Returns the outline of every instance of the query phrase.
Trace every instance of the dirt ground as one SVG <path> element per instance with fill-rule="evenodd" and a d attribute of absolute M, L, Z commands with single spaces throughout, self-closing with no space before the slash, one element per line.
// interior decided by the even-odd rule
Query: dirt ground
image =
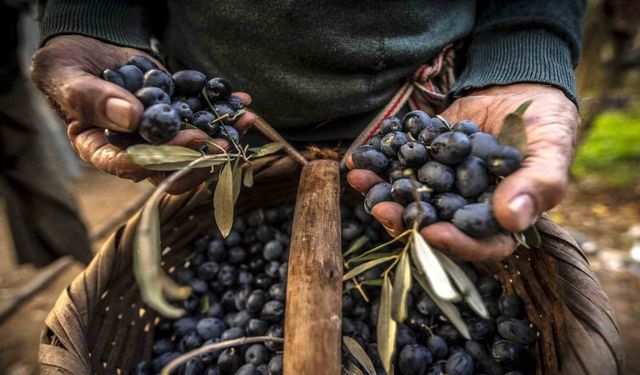
<path fill-rule="evenodd" d="M 640 374 L 640 357 L 634 352 L 640 345 L 640 278 L 627 272 L 623 266 L 623 260 L 631 241 L 623 235 L 633 223 L 640 223 L 640 188 L 613 189 L 596 179 L 586 179 L 579 182 L 574 182 L 562 204 L 551 212 L 552 217 L 578 235 L 597 241 L 600 251 L 590 256 L 591 262 L 612 302 L 619 322 L 627 354 L 626 374 Z M 44 318 L 61 291 L 83 269 L 77 264 L 73 264 L 26 303 L 8 319 L 0 324 L 0 373 L 11 375 L 26 375 L 37 374 L 37 355 L 38 341 Z M 135 205 L 151 188 L 146 182 L 135 184 L 112 177 L 93 170 L 87 170 L 81 179 L 75 183 L 74 188 L 77 193 L 82 213 L 91 234 L 101 231 L 119 217 L 125 207 Z M 4 261 L 0 263 L 0 304 L 35 274 L 35 270 L 27 266 L 17 267 L 12 263 L 11 244 L 7 239 L 6 220 L 0 210 L 0 256 Z"/>

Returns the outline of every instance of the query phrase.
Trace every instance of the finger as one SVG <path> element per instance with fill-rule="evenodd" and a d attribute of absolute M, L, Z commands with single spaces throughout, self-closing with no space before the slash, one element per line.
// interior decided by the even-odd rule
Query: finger
<path fill-rule="evenodd" d="M 119 86 L 106 81 L 89 72 L 90 67 L 83 67 L 80 62 L 58 56 L 60 52 L 53 48 L 45 47 L 34 55 L 32 69 L 32 77 L 37 86 L 48 96 L 54 100 L 68 116 L 75 120 L 104 128 L 122 132 L 129 132 L 137 127 L 138 120 L 143 111 L 143 105 L 135 96 Z"/>
<path fill-rule="evenodd" d="M 467 261 L 500 260 L 505 258 L 512 254 L 516 247 L 515 241 L 508 235 L 501 234 L 481 239 L 472 238 L 463 233 L 452 224 L 444 222 L 440 222 L 428 226 L 422 229 L 421 233 L 429 244 L 460 260 Z"/>
<path fill-rule="evenodd" d="M 196 149 L 207 143 L 205 142 L 211 138 L 206 134 L 206 133 L 199 129 L 186 129 L 178 132 L 176 136 L 166 144 L 170 145 L 181 146 Z"/>
<path fill-rule="evenodd" d="M 372 209 L 372 214 L 383 226 L 391 236 L 395 237 L 402 233 L 403 229 L 402 218 L 402 214 L 404 209 L 403 206 L 395 202 L 383 202 L 375 205 Z"/>
<path fill-rule="evenodd" d="M 353 188 L 362 193 L 366 194 L 370 188 L 374 185 L 384 181 L 379 176 L 371 171 L 367 170 L 359 169 L 348 171 L 347 176 L 347 181 Z"/>
<path fill-rule="evenodd" d="M 236 96 L 242 99 L 242 100 L 245 104 L 245 106 L 249 106 L 252 102 L 252 99 L 250 95 L 246 93 L 242 92 L 234 92 L 232 95 Z"/>
<path fill-rule="evenodd" d="M 67 132 L 72 145 L 75 149 L 81 159 L 95 166 L 99 169 L 107 173 L 120 177 L 130 179 L 134 181 L 139 181 L 154 173 L 134 163 L 126 152 L 126 151 L 108 143 L 103 129 L 93 127 L 78 121 L 74 121 L 69 124 Z"/>
<path fill-rule="evenodd" d="M 557 124 L 551 125 L 537 125 L 531 126 L 528 132 L 529 142 L 527 156 L 524 160 L 521 168 L 499 183 L 493 196 L 494 211 L 497 219 L 503 228 L 512 232 L 523 231 L 535 222 L 540 214 L 558 204 L 563 197 L 568 183 L 568 174 L 573 154 L 573 134 L 570 128 Z"/>
<path fill-rule="evenodd" d="M 346 162 L 346 166 L 350 169 L 354 169 L 355 167 L 355 165 L 352 158 L 352 155 L 348 155 Z"/>
<path fill-rule="evenodd" d="M 242 134 L 244 133 L 255 123 L 257 116 L 253 113 L 249 111 L 246 111 L 243 115 L 238 118 L 234 125 L 235 128 Z"/>

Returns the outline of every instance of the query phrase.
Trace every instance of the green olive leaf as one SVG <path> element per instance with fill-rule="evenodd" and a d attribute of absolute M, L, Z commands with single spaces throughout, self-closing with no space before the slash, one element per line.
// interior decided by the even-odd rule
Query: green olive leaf
<path fill-rule="evenodd" d="M 409 259 L 409 254 L 405 251 L 400 255 L 400 259 L 396 268 L 394 276 L 392 303 L 392 318 L 399 323 L 404 322 L 408 316 L 407 299 L 408 294 L 411 288 L 411 269 Z"/>
<path fill-rule="evenodd" d="M 375 259 L 359 265 L 348 272 L 343 276 L 343 281 L 346 281 L 378 265 L 395 259 L 396 257 L 395 255 L 386 256 L 381 258 Z"/>
<path fill-rule="evenodd" d="M 462 318 L 456 306 L 451 302 L 440 299 L 434 292 L 425 276 L 416 270 L 412 275 L 425 292 L 428 294 L 443 314 L 451 323 L 466 339 L 470 339 L 470 335 L 466 324 Z"/>
<path fill-rule="evenodd" d="M 252 152 L 249 158 L 257 158 L 262 157 L 273 154 L 281 150 L 284 145 L 280 143 L 275 142 L 269 143 L 257 148 L 251 148 L 248 150 Z"/>
<path fill-rule="evenodd" d="M 478 315 L 484 319 L 489 319 L 490 317 L 487 309 L 476 287 L 463 270 L 447 256 L 435 250 L 436 255 L 453 281 L 461 292 L 463 293 L 465 301 L 470 308 L 475 311 Z"/>
<path fill-rule="evenodd" d="M 516 233 L 511 233 L 511 234 L 514 239 L 518 244 L 519 245 L 524 247 L 528 249 L 530 248 L 523 233 L 524 232 L 518 232 Z"/>
<path fill-rule="evenodd" d="M 245 164 L 244 167 L 243 181 L 243 185 L 248 188 L 252 187 L 254 182 L 253 175 L 254 170 L 253 169 L 253 165 L 251 164 Z"/>
<path fill-rule="evenodd" d="M 136 164 L 146 167 L 157 165 L 176 163 L 188 163 L 202 157 L 201 153 L 195 150 L 186 147 L 167 145 L 154 145 L 138 144 L 140 145 L 129 146 L 126 150 L 132 161 Z"/>
<path fill-rule="evenodd" d="M 376 339 L 381 361 L 385 370 L 388 374 L 392 374 L 392 365 L 396 342 L 397 323 L 391 318 L 391 299 L 393 292 L 393 288 L 388 276 L 389 275 L 385 275 L 381 291 L 376 332 Z"/>
<path fill-rule="evenodd" d="M 523 232 L 521 232 L 524 237 L 529 245 L 534 248 L 540 248 L 542 241 L 540 234 L 535 224 L 528 228 Z"/>
<path fill-rule="evenodd" d="M 392 255 L 397 255 L 402 251 L 400 250 L 392 253 L 377 253 L 369 254 L 365 256 L 356 258 L 352 258 L 346 262 L 346 266 L 350 267 L 352 263 L 358 263 L 365 262 L 371 260 L 378 259 Z"/>
<path fill-rule="evenodd" d="M 233 175 L 231 162 L 230 161 L 225 164 L 220 173 L 217 184 L 215 189 L 213 202 L 214 204 L 214 214 L 217 225 L 222 235 L 226 238 L 230 231 L 233 223 L 234 207 Z"/>
<path fill-rule="evenodd" d="M 343 257 L 345 257 L 353 253 L 358 251 L 365 245 L 370 241 L 369 237 L 365 235 L 362 235 L 352 242 L 352 243 L 348 249 L 343 253 Z"/>
<path fill-rule="evenodd" d="M 504 118 L 503 124 L 497 137 L 498 142 L 503 145 L 514 147 L 520 151 L 522 155 L 526 155 L 527 143 L 527 137 L 524 119 L 519 113 L 510 113 Z"/>
<path fill-rule="evenodd" d="M 369 357 L 366 352 L 355 339 L 347 336 L 343 336 L 343 340 L 346 347 L 349 352 L 353 357 L 364 369 L 368 375 L 376 375 L 376 371 L 372 361 Z"/>
<path fill-rule="evenodd" d="M 418 231 L 413 231 L 411 239 L 411 253 L 412 259 L 418 270 L 428 279 L 431 286 L 436 295 L 440 298 L 449 301 L 457 302 L 461 300 L 460 294 L 456 291 L 446 273 L 440 262 L 433 251 Z"/>

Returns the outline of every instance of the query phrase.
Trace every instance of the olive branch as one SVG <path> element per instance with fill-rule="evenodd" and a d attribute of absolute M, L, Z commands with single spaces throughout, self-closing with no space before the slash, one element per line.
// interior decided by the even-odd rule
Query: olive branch
<path fill-rule="evenodd" d="M 380 276 L 380 280 L 368 280 L 368 285 L 381 285 L 380 300 L 376 330 L 376 338 L 379 354 L 385 371 L 389 374 L 393 374 L 393 360 L 396 348 L 396 337 L 397 325 L 403 323 L 408 317 L 407 297 L 414 280 L 424 290 L 451 323 L 466 339 L 470 339 L 469 330 L 455 304 L 464 301 L 476 314 L 484 319 L 489 319 L 489 313 L 476 287 L 459 265 L 437 249 L 431 247 L 419 232 L 418 213 L 411 229 L 406 230 L 389 241 L 357 254 L 367 241 L 359 239 L 343 254 L 345 269 L 350 269 L 343 275 L 343 281 L 351 280 L 366 302 L 370 301 L 356 276 L 379 265 L 388 264 Z M 527 101 L 505 117 L 501 130 L 497 137 L 501 144 L 512 146 L 525 155 L 527 142 L 526 130 L 523 115 L 532 102 Z M 536 227 L 533 225 L 525 231 L 511 234 L 518 244 L 527 248 L 540 246 L 541 238 Z M 376 375 L 367 367 L 371 361 L 363 350 L 349 350 L 363 368 L 371 375 Z M 419 186 L 412 171 L 409 169 L 404 172 L 405 177 L 410 178 L 415 187 Z M 385 251 L 390 245 L 403 242 L 402 248 L 391 252 Z M 414 187 L 415 201 L 420 202 L 420 191 Z M 448 128 L 452 128 L 445 118 L 438 116 Z"/>

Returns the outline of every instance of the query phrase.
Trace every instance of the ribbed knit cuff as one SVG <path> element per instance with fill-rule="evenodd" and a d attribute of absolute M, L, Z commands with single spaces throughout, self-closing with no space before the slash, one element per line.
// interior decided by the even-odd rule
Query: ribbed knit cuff
<path fill-rule="evenodd" d="M 501 31 L 474 36 L 468 51 L 466 65 L 463 71 L 453 88 L 452 93 L 453 98 L 462 96 L 469 91 L 497 85 L 505 85 L 517 83 L 538 83 L 552 85 L 562 90 L 568 98 L 577 104 L 575 77 L 571 61 L 570 49 L 565 41 L 555 34 L 540 30 L 524 30 L 522 31 Z"/>
<path fill-rule="evenodd" d="M 150 50 L 150 33 L 145 26 L 144 13 L 144 7 L 131 1 L 121 0 L 49 0 L 45 6 L 41 25 L 42 45 L 55 36 L 69 34 L 77 34 L 92 37 L 116 45 L 146 50 Z"/>

